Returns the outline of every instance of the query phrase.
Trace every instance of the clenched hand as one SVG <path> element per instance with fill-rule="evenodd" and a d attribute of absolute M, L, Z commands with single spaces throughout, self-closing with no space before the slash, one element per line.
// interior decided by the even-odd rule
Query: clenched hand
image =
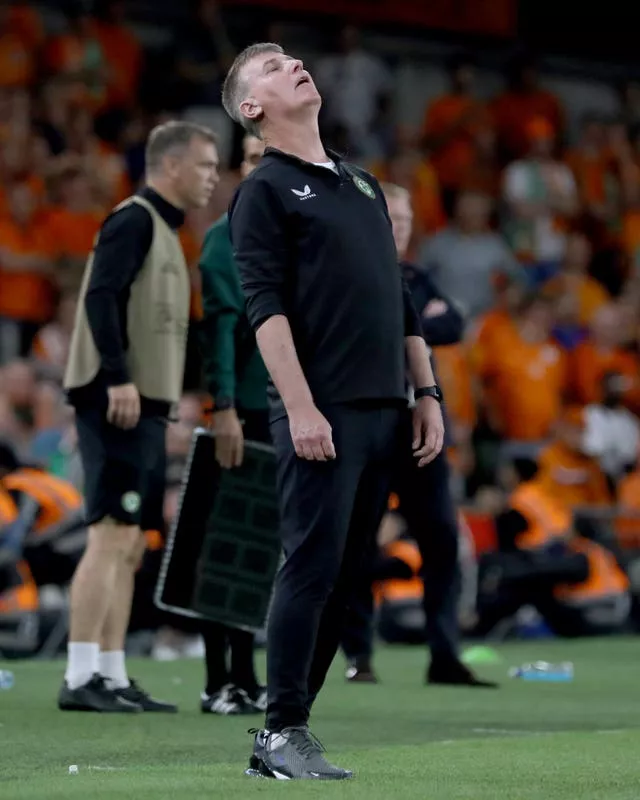
<path fill-rule="evenodd" d="M 415 456 L 418 460 L 418 466 L 422 467 L 434 460 L 442 450 L 444 438 L 444 425 L 440 403 L 433 397 L 424 397 L 417 400 L 413 413 L 413 439 L 412 448 Z"/>
<path fill-rule="evenodd" d="M 306 460 L 327 461 L 335 458 L 336 454 L 332 438 L 332 430 L 328 421 L 315 406 L 313 405 L 289 413 L 289 420 L 291 437 L 297 455 Z"/>
<path fill-rule="evenodd" d="M 213 413 L 215 437 L 215 449 L 216 459 L 222 468 L 227 469 L 241 466 L 243 460 L 244 442 L 242 425 L 234 408 L 224 409 Z"/>
<path fill-rule="evenodd" d="M 121 385 L 108 387 L 108 403 L 107 418 L 108 422 L 117 427 L 124 429 L 132 429 L 137 425 L 140 417 L 140 396 L 136 386 L 132 383 L 128 383 Z"/>

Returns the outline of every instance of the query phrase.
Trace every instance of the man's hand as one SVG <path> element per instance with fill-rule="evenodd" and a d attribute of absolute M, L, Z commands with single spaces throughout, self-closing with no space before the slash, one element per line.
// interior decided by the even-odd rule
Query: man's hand
<path fill-rule="evenodd" d="M 213 415 L 215 436 L 215 447 L 216 459 L 222 468 L 227 469 L 241 466 L 243 460 L 244 444 L 243 430 L 235 408 L 230 408 L 224 410 L 214 411 Z"/>
<path fill-rule="evenodd" d="M 140 417 L 140 396 L 136 386 L 132 383 L 108 387 L 108 403 L 107 418 L 108 422 L 117 427 L 124 429 L 133 429 L 137 424 Z"/>
<path fill-rule="evenodd" d="M 444 425 L 440 403 L 433 397 L 424 397 L 417 400 L 413 413 L 413 430 L 414 436 L 412 447 L 415 456 L 418 460 L 418 466 L 422 467 L 434 460 L 442 450 L 444 437 Z"/>
<path fill-rule="evenodd" d="M 325 461 L 335 459 L 336 454 L 332 438 L 332 430 L 328 421 L 315 406 L 311 405 L 288 413 L 292 441 L 297 455 L 306 460 Z"/>

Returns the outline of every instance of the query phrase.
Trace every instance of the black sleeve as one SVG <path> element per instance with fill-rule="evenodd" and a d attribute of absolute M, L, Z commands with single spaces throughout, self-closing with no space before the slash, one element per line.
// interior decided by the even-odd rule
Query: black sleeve
<path fill-rule="evenodd" d="M 464 329 L 464 319 L 462 314 L 455 308 L 454 304 L 437 289 L 429 277 L 422 273 L 420 279 L 428 289 L 428 293 L 430 297 L 444 301 L 447 305 L 447 310 L 444 314 L 434 317 L 421 319 L 422 332 L 428 344 L 432 346 L 452 345 L 462 341 Z"/>
<path fill-rule="evenodd" d="M 499 550 L 507 552 L 516 550 L 515 543 L 517 536 L 525 532 L 529 526 L 527 521 L 524 516 L 515 510 L 511 509 L 503 512 L 496 517 L 496 530 Z"/>
<path fill-rule="evenodd" d="M 420 319 L 414 305 L 411 292 L 405 279 L 400 274 L 400 278 L 402 285 L 404 311 L 405 337 L 414 336 L 422 337 L 423 333 Z M 400 268 L 398 265 L 398 271 L 400 272 Z"/>
<path fill-rule="evenodd" d="M 230 233 L 235 261 L 237 265 L 246 302 L 247 316 L 255 331 L 269 318 L 275 315 L 286 315 L 285 292 L 289 259 L 286 231 L 286 216 L 280 200 L 266 181 L 253 179 L 245 182 L 238 188 L 229 209 Z"/>
<path fill-rule="evenodd" d="M 126 306 L 130 288 L 145 260 L 151 244 L 153 233 L 153 223 L 149 212 L 139 204 L 133 203 L 114 214 L 105 221 L 96 246 L 91 276 L 85 300 L 85 307 L 92 334 L 101 359 L 101 368 L 108 385 L 121 385 L 130 381 L 125 358 L 126 332 L 122 330 L 124 316 L 120 310 Z"/>

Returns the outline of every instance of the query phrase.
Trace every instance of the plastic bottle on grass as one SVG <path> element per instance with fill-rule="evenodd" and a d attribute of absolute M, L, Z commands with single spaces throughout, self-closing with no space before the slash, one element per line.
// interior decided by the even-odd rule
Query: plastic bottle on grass
<path fill-rule="evenodd" d="M 557 664 L 541 661 L 522 665 L 518 667 L 512 667 L 509 671 L 510 678 L 518 678 L 525 681 L 552 682 L 571 682 L 574 678 L 574 665 L 570 662 L 565 662 Z"/>
<path fill-rule="evenodd" d="M 0 670 L 0 690 L 9 690 L 13 688 L 14 684 L 14 676 L 12 672 L 5 670 Z"/>

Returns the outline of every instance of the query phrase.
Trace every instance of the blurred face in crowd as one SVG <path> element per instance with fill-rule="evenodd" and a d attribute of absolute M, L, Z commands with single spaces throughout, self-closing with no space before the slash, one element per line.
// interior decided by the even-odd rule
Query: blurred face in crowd
<path fill-rule="evenodd" d="M 613 302 L 599 309 L 594 316 L 591 326 L 591 335 L 593 340 L 597 347 L 604 349 L 611 349 L 619 346 L 624 332 L 623 318 L 617 306 Z"/>
<path fill-rule="evenodd" d="M 84 211 L 91 207 L 94 200 L 94 193 L 92 184 L 88 176 L 85 172 L 78 172 L 67 176 L 63 179 L 60 188 L 60 200 L 69 209 L 75 211 Z"/>
<path fill-rule="evenodd" d="M 520 312 L 520 332 L 525 341 L 541 343 L 546 341 L 550 335 L 553 323 L 553 307 L 551 303 L 541 298 L 535 298 Z"/>
<path fill-rule="evenodd" d="M 35 395 L 36 383 L 34 372 L 30 365 L 24 361 L 16 360 L 6 365 L 3 369 L 0 378 L 0 388 L 14 408 L 26 406 L 30 405 L 33 401 Z"/>
<path fill-rule="evenodd" d="M 578 232 L 574 232 L 567 238 L 565 256 L 565 267 L 571 272 L 577 274 L 583 274 L 587 272 L 591 260 L 592 250 L 591 245 L 587 237 L 583 234 Z"/>
<path fill-rule="evenodd" d="M 252 58 L 240 71 L 240 80 L 246 87 L 246 99 L 239 104 L 242 115 L 255 122 L 264 119 L 298 119 L 306 116 L 312 111 L 317 114 L 321 103 L 320 95 L 310 75 L 304 68 L 302 61 L 282 53 L 266 52 Z"/>
<path fill-rule="evenodd" d="M 484 231 L 488 228 L 491 210 L 491 200 L 485 195 L 473 192 L 463 192 L 459 197 L 456 203 L 456 207 L 455 218 L 458 225 L 465 233 L 476 233 Z"/>
<path fill-rule="evenodd" d="M 29 223 L 32 218 L 37 206 L 37 202 L 31 189 L 27 183 L 17 183 L 11 189 L 9 195 L 9 203 L 12 217 L 18 225 L 25 225 Z"/>
<path fill-rule="evenodd" d="M 410 198 L 408 192 L 397 192 L 397 193 L 385 195 L 392 224 L 394 238 L 399 258 L 403 258 L 406 253 L 411 238 L 413 215 Z"/>
<path fill-rule="evenodd" d="M 219 159 L 216 144 L 194 134 L 186 148 L 175 154 L 168 153 L 163 160 L 165 170 L 184 209 L 206 207 L 219 180 Z"/>
<path fill-rule="evenodd" d="M 252 135 L 246 135 L 243 141 L 243 159 L 240 168 L 242 178 L 246 178 L 258 164 L 264 152 L 265 147 L 264 142 Z"/>

